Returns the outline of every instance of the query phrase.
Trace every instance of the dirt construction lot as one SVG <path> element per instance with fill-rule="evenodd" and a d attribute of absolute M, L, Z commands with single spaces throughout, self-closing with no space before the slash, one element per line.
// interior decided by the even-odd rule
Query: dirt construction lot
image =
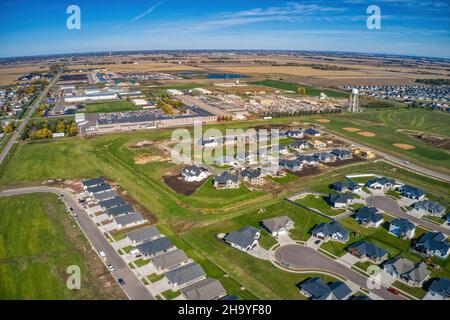
<path fill-rule="evenodd" d="M 205 181 L 206 180 L 203 180 L 199 182 L 187 182 L 181 179 L 179 175 L 168 175 L 163 177 L 164 182 L 172 189 L 178 193 L 184 195 L 188 196 L 192 194 L 201 186 L 202 186 Z"/>
<path fill-rule="evenodd" d="M 415 147 L 411 145 L 400 143 L 396 143 L 392 145 L 394 146 L 404 150 L 408 150 L 415 149 Z"/>

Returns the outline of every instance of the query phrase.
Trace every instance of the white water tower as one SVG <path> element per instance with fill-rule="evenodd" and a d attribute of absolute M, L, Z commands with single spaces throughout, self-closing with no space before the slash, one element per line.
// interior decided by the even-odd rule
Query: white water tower
<path fill-rule="evenodd" d="M 351 112 L 361 112 L 361 110 L 359 104 L 359 93 L 358 89 L 354 88 L 353 88 L 351 93 L 350 100 L 350 105 L 348 111 Z"/>

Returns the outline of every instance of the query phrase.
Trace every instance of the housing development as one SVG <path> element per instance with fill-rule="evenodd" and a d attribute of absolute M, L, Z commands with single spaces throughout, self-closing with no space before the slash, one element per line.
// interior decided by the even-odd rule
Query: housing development
<path fill-rule="evenodd" d="M 446 57 L 305 50 L 189 50 L 109 50 L 108 46 L 95 52 L 65 53 L 0 58 L 0 300 L 153 300 L 171 300 L 188 308 L 190 300 L 212 300 L 223 305 L 238 300 L 350 300 L 415 300 L 419 306 L 425 300 L 450 300 L 450 89 L 450 60 Z M 297 5 L 290 3 L 284 6 L 217 15 L 217 19 L 257 16 L 265 14 L 285 17 Z M 137 25 L 166 2 L 159 3 L 130 21 Z M 119 24 L 114 28 L 119 34 L 126 25 Z"/>

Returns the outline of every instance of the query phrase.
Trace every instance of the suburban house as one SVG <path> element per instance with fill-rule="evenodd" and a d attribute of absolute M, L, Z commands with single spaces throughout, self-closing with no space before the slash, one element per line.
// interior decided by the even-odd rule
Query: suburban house
<path fill-rule="evenodd" d="M 218 143 L 216 139 L 214 138 L 206 138 L 201 140 L 201 145 L 204 147 L 214 147 L 218 145 Z"/>
<path fill-rule="evenodd" d="M 121 196 L 117 197 L 102 201 L 98 202 L 98 205 L 104 210 L 111 208 L 116 207 L 123 205 L 124 205 L 127 203 Z"/>
<path fill-rule="evenodd" d="M 193 165 L 186 167 L 181 170 L 181 175 L 182 179 L 188 182 L 198 182 L 203 180 L 207 178 L 209 174 L 206 170 L 197 165 Z"/>
<path fill-rule="evenodd" d="M 450 298 L 450 279 L 446 278 L 438 278 L 433 281 L 429 287 L 426 295 L 423 300 L 449 300 Z"/>
<path fill-rule="evenodd" d="M 445 235 L 441 232 L 428 232 L 420 237 L 420 238 L 416 243 L 414 249 L 419 252 L 426 255 L 439 257 L 440 258 L 447 258 L 450 253 L 450 243 Z"/>
<path fill-rule="evenodd" d="M 214 187 L 217 189 L 235 189 L 240 187 L 240 183 L 239 176 L 237 175 L 232 174 L 228 171 L 224 171 L 222 174 L 214 177 Z"/>
<path fill-rule="evenodd" d="M 343 193 L 339 193 L 337 194 L 329 194 L 328 199 L 329 204 L 335 208 L 341 208 L 346 207 L 350 202 L 351 204 L 353 200 L 353 196 L 350 194 Z"/>
<path fill-rule="evenodd" d="M 154 226 L 149 226 L 144 228 L 132 231 L 127 234 L 127 237 L 131 243 L 135 244 L 150 241 L 160 237 L 161 235 L 158 229 Z"/>
<path fill-rule="evenodd" d="M 389 233 L 402 239 L 411 239 L 414 237 L 415 233 L 415 225 L 408 220 L 402 218 L 398 218 L 391 221 L 389 227 Z"/>
<path fill-rule="evenodd" d="M 101 193 L 112 190 L 112 187 L 108 184 L 102 184 L 100 185 L 99 185 L 87 188 L 86 191 L 89 195 L 93 196 L 99 193 Z"/>
<path fill-rule="evenodd" d="M 402 257 L 386 261 L 383 265 L 383 270 L 393 277 L 400 278 L 412 286 L 421 286 L 429 277 L 431 273 L 427 268 L 426 264 L 422 262 L 415 264 L 410 260 Z"/>
<path fill-rule="evenodd" d="M 311 148 L 319 150 L 325 148 L 326 148 L 327 144 L 325 142 L 315 139 L 313 140 L 309 140 L 308 143 L 308 147 Z"/>
<path fill-rule="evenodd" d="M 321 153 L 315 153 L 314 156 L 317 157 L 320 162 L 326 163 L 330 163 L 336 161 L 336 156 L 333 154 L 329 152 L 323 152 Z"/>
<path fill-rule="evenodd" d="M 176 248 L 168 237 L 161 237 L 154 240 L 145 242 L 136 246 L 137 249 L 145 256 L 150 258 L 156 256 L 165 252 L 168 252 L 176 249 Z"/>
<path fill-rule="evenodd" d="M 118 195 L 116 191 L 112 190 L 104 192 L 95 194 L 94 196 L 97 201 L 98 202 L 99 202 L 111 199 L 117 197 L 118 197 Z"/>
<path fill-rule="evenodd" d="M 304 133 L 305 134 L 310 136 L 317 137 L 321 136 L 321 135 L 320 131 L 317 130 L 313 128 L 309 128 L 305 130 Z"/>
<path fill-rule="evenodd" d="M 296 159 L 292 160 L 285 160 L 283 159 L 279 161 L 279 163 L 280 167 L 284 167 L 286 169 L 290 171 L 296 171 L 301 170 L 303 165 L 302 162 Z"/>
<path fill-rule="evenodd" d="M 303 150 L 308 148 L 308 142 L 304 140 L 297 140 L 288 146 L 291 148 L 295 150 Z"/>
<path fill-rule="evenodd" d="M 262 223 L 263 227 L 273 236 L 276 237 L 280 235 L 281 234 L 288 234 L 289 230 L 293 229 L 294 227 L 294 221 L 289 218 L 290 217 L 284 216 L 279 216 L 281 217 L 276 217 L 268 219 L 263 220 Z"/>
<path fill-rule="evenodd" d="M 323 222 L 319 224 L 311 230 L 312 235 L 317 238 L 327 241 L 330 240 L 342 242 L 346 243 L 349 239 L 349 231 L 344 228 L 340 223 L 336 221 L 331 221 L 333 222 L 327 223 Z"/>
<path fill-rule="evenodd" d="M 347 191 L 356 192 L 361 190 L 361 188 L 356 182 L 349 180 L 342 180 L 344 181 L 339 181 L 332 184 L 331 187 L 333 189 L 339 192 L 345 192 Z"/>
<path fill-rule="evenodd" d="M 253 185 L 260 185 L 264 183 L 264 180 L 261 171 L 262 170 L 258 168 L 258 169 L 251 170 L 253 169 L 247 169 L 243 170 L 240 174 L 242 177 L 244 182 L 247 182 Z"/>
<path fill-rule="evenodd" d="M 187 256 L 183 250 L 179 249 L 177 249 L 161 254 L 155 257 L 151 258 L 151 261 L 158 273 L 159 272 L 166 272 L 172 269 L 177 268 L 185 264 L 192 262 L 192 260 Z"/>
<path fill-rule="evenodd" d="M 138 225 L 143 223 L 147 221 L 146 220 L 141 214 L 142 213 L 134 212 L 129 214 L 128 214 L 117 217 L 114 219 L 115 223 L 116 221 L 117 229 L 121 229 L 130 227 Z"/>
<path fill-rule="evenodd" d="M 425 192 L 421 189 L 408 185 L 403 185 L 403 186 L 399 188 L 399 191 L 402 196 L 406 197 L 411 199 L 422 200 L 425 198 Z"/>
<path fill-rule="evenodd" d="M 251 165 L 257 163 L 257 156 L 255 153 L 251 153 L 246 151 L 247 152 L 241 152 L 235 155 L 235 161 L 242 164 L 247 164 Z"/>
<path fill-rule="evenodd" d="M 365 241 L 360 241 L 355 243 L 348 247 L 348 252 L 362 260 L 369 260 L 374 263 L 379 263 L 387 259 L 388 255 L 388 251 L 377 246 L 369 242 Z"/>
<path fill-rule="evenodd" d="M 224 238 L 225 241 L 233 247 L 245 252 L 251 249 L 258 244 L 258 240 L 260 237 L 260 231 L 256 228 L 249 226 L 247 226 L 239 230 L 231 232 L 227 234 Z"/>
<path fill-rule="evenodd" d="M 297 157 L 296 160 L 299 161 L 304 164 L 312 166 L 318 165 L 317 164 L 319 160 L 315 155 L 301 155 Z"/>
<path fill-rule="evenodd" d="M 434 201 L 428 200 L 424 200 L 416 202 L 411 206 L 411 207 L 416 210 L 417 210 L 419 214 L 424 215 L 429 215 L 441 217 L 446 214 L 446 208 L 438 203 Z"/>
<path fill-rule="evenodd" d="M 377 228 L 384 222 L 384 216 L 376 209 L 377 208 L 364 206 L 359 209 L 358 210 L 355 214 L 354 216 L 357 222 L 358 221 L 362 226 L 366 227 L 370 227 Z"/>
<path fill-rule="evenodd" d="M 267 176 L 278 177 L 283 176 L 286 174 L 285 172 L 280 169 L 283 169 L 279 166 L 275 164 L 271 164 L 273 165 L 269 165 L 261 167 L 261 173 L 263 176 Z"/>
<path fill-rule="evenodd" d="M 352 152 L 348 150 L 342 149 L 334 149 L 330 152 L 333 154 L 339 159 L 341 160 L 345 160 L 352 159 L 353 157 Z"/>
<path fill-rule="evenodd" d="M 94 178 L 96 179 L 91 179 L 82 181 L 82 183 L 84 190 L 89 189 L 87 188 L 92 188 L 100 185 L 107 184 L 105 180 L 102 178 Z"/>
<path fill-rule="evenodd" d="M 304 132 L 301 130 L 289 130 L 285 132 L 285 135 L 290 138 L 300 139 L 304 137 Z"/>
<path fill-rule="evenodd" d="M 191 285 L 180 290 L 183 297 L 187 300 L 217 300 L 226 296 L 226 291 L 219 281 L 215 279 L 209 278 L 205 279 Z"/>
<path fill-rule="evenodd" d="M 173 286 L 176 289 L 182 288 L 201 280 L 206 279 L 206 274 L 203 269 L 199 264 L 195 263 L 190 263 L 169 271 L 165 273 L 165 277 L 167 278 L 169 285 Z"/>
<path fill-rule="evenodd" d="M 134 212 L 134 211 L 133 207 L 129 204 L 125 204 L 125 205 L 118 206 L 113 208 L 106 209 L 106 213 L 112 218 L 112 217 L 116 217 L 130 213 Z"/>
<path fill-rule="evenodd" d="M 382 178 L 377 178 L 369 180 L 366 184 L 366 186 L 373 189 L 382 190 L 387 190 L 395 187 L 400 185 L 397 184 L 395 180 L 384 177 L 380 177 Z"/>
<path fill-rule="evenodd" d="M 278 148 L 279 153 L 283 155 L 288 155 L 290 153 L 289 150 L 288 146 L 284 145 L 279 145 Z"/>
<path fill-rule="evenodd" d="M 343 300 L 347 299 L 351 296 L 352 292 L 351 290 L 345 283 L 338 281 L 327 284 L 319 277 L 314 277 L 306 280 L 299 285 L 300 292 L 304 295 L 312 300 Z"/>

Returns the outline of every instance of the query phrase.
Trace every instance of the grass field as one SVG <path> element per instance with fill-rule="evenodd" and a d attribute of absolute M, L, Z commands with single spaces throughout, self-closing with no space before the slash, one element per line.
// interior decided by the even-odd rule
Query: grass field
<path fill-rule="evenodd" d="M 137 110 L 141 110 L 142 108 L 133 104 L 132 102 L 124 100 L 120 100 L 122 101 L 112 101 L 108 102 L 96 103 L 87 104 L 85 112 L 88 113 L 102 113 L 117 112 Z"/>
<path fill-rule="evenodd" d="M 306 95 L 311 96 L 320 96 L 321 91 L 330 97 L 343 98 L 348 98 L 349 94 L 344 92 L 333 90 L 322 88 L 317 88 L 305 85 L 301 85 L 294 83 L 286 82 L 275 80 L 264 80 L 262 81 L 252 82 L 252 84 L 266 86 L 274 88 L 283 90 L 297 92 L 298 87 L 304 87 L 306 91 Z"/>
<path fill-rule="evenodd" d="M 345 212 L 347 210 L 343 209 L 335 209 L 330 206 L 326 200 L 324 196 L 307 195 L 303 198 L 296 200 L 296 202 L 306 207 L 315 209 L 329 216 L 334 216 Z"/>
<path fill-rule="evenodd" d="M 73 228 L 63 205 L 55 195 L 47 194 L 30 195 L 0 198 L 0 262 L 0 299 L 109 299 L 119 299 L 124 298 L 122 291 L 114 282 L 78 228 Z M 81 289 L 76 291 L 69 290 L 66 286 L 66 280 L 69 276 L 66 272 L 67 266 L 76 265 L 81 268 Z M 108 280 L 113 285 L 107 288 L 102 285 Z"/>

